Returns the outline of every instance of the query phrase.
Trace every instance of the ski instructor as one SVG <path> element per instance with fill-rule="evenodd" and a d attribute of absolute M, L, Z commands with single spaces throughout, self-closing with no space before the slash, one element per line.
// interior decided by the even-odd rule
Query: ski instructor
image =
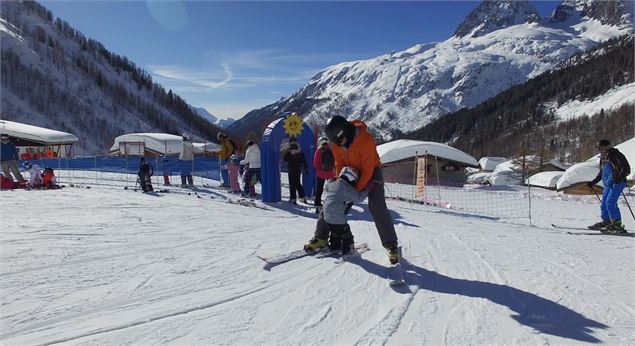
<path fill-rule="evenodd" d="M 367 129 L 365 123 L 360 120 L 347 121 L 343 116 L 333 116 L 328 120 L 325 130 L 335 161 L 336 176 L 340 175 L 341 170 L 345 167 L 353 167 L 359 174 L 355 187 L 360 192 L 364 190 L 368 192 L 368 205 L 383 246 L 387 249 L 390 263 L 395 265 L 399 260 L 398 240 L 391 215 L 386 206 L 383 176 L 381 164 L 374 139 Z M 306 252 L 316 251 L 326 246 L 329 235 L 329 227 L 324 218 L 323 212 L 319 213 L 318 219 L 314 236 L 305 247 Z"/>

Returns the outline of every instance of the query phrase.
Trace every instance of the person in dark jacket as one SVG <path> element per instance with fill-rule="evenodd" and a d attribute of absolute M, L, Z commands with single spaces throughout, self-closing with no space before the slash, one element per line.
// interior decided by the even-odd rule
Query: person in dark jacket
<path fill-rule="evenodd" d="M 299 198 L 303 203 L 307 203 L 305 196 L 305 193 L 301 184 L 301 174 L 303 170 L 306 174 L 308 171 L 308 166 L 299 144 L 296 138 L 292 137 L 289 141 L 289 145 L 284 154 L 283 159 L 288 165 L 288 175 L 290 194 L 289 203 L 296 204 L 296 191 Z"/>
<path fill-rule="evenodd" d="M 6 179 L 11 179 L 11 173 L 13 176 L 21 185 L 25 182 L 25 180 L 19 170 L 17 164 L 17 160 L 19 160 L 19 157 L 17 149 L 14 143 L 12 143 L 9 136 L 5 134 L 1 134 L 0 137 L 1 142 L 0 149 L 0 158 L 2 170 L 4 175 Z"/>
<path fill-rule="evenodd" d="M 604 186 L 600 207 L 602 220 L 588 228 L 617 233 L 624 233 L 626 232 L 621 221 L 621 216 L 617 202 L 622 192 L 626 185 L 626 177 L 630 172 L 630 168 L 628 162 L 624 156 L 618 149 L 611 147 L 610 140 L 604 139 L 598 141 L 597 148 L 601 156 L 600 161 L 600 172 L 592 181 L 586 182 L 590 189 L 601 180 Z"/>

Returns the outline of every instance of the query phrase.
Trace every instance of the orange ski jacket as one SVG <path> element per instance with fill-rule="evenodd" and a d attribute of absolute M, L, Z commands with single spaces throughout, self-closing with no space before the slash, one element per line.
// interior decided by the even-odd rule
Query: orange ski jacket
<path fill-rule="evenodd" d="M 335 160 L 336 172 L 338 176 L 343 168 L 349 166 L 357 170 L 359 175 L 356 185 L 357 191 L 362 191 L 370 181 L 376 167 L 382 167 L 374 139 L 367 129 L 365 123 L 360 120 L 354 120 L 351 122 L 356 128 L 356 134 L 352 141 L 351 145 L 347 148 L 334 144 L 330 144 Z"/>

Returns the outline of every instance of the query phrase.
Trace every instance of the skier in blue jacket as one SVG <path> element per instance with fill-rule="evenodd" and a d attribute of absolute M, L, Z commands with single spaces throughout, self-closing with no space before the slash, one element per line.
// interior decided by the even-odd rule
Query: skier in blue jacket
<path fill-rule="evenodd" d="M 600 162 L 600 171 L 593 181 L 586 182 L 590 189 L 601 180 L 604 186 L 601 202 L 601 221 L 588 228 L 616 233 L 626 233 L 623 225 L 621 221 L 621 216 L 617 202 L 622 192 L 626 185 L 626 178 L 630 172 L 630 167 L 624 155 L 617 148 L 612 148 L 609 140 L 603 139 L 598 142 L 597 148 L 601 155 Z"/>

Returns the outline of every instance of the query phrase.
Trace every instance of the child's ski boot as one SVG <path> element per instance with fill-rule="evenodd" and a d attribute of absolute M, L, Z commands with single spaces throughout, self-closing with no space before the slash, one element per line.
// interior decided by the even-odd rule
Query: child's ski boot
<path fill-rule="evenodd" d="M 323 239 L 315 237 L 313 237 L 304 247 L 304 251 L 309 252 L 315 252 L 324 249 L 327 245 L 327 241 Z"/>

